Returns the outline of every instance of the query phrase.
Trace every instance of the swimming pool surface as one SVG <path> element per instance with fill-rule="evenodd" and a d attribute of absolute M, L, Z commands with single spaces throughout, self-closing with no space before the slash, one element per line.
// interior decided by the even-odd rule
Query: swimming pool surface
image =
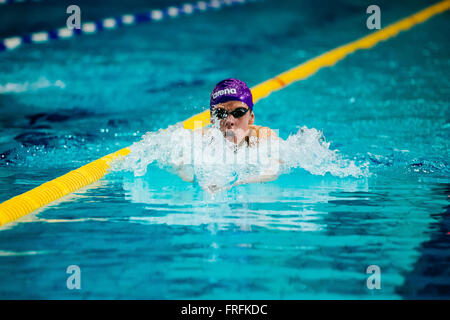
<path fill-rule="evenodd" d="M 135 176 L 132 171 L 115 170 L 105 178 L 0 229 L 0 299 L 389 299 L 450 298 L 450 227 L 449 206 L 450 184 L 449 139 L 450 135 L 449 80 L 450 67 L 449 18 L 448 11 L 369 50 L 358 51 L 336 65 L 270 95 L 255 105 L 256 123 L 279 130 L 280 138 L 287 139 L 304 126 L 321 130 L 331 150 L 338 150 L 340 157 L 364 169 L 364 175 L 332 175 L 326 162 L 319 165 L 324 175 L 303 167 L 293 168 L 273 182 L 240 186 L 213 196 L 194 183 L 188 183 L 156 163 L 150 164 L 145 175 Z M 10 52 L 0 52 L 0 203 L 109 153 L 139 141 L 143 135 L 182 121 L 208 107 L 210 91 L 218 81 L 228 77 L 240 78 L 253 86 L 313 57 L 370 33 L 365 24 L 367 3 L 363 1 L 336 1 L 321 5 L 305 1 L 271 1 L 267 0 L 155 23 L 143 24 L 41 45 L 26 45 Z M 1 37 L 63 26 L 67 15 L 54 0 L 37 3 L 10 5 L 0 8 Z M 131 0 L 126 8 L 111 0 L 98 7 L 81 0 L 82 13 L 92 19 L 172 5 L 181 1 L 158 1 L 151 5 Z M 429 0 L 404 2 L 378 1 L 382 14 L 382 27 L 429 6 Z M 80 266 L 82 290 L 69 290 L 66 286 L 68 265 Z M 381 290 L 371 290 L 366 287 L 368 265 L 378 265 L 381 270 Z M 41 15 L 33 14 L 40 4 L 45 9 Z M 22 17 L 28 23 L 17 24 Z"/>

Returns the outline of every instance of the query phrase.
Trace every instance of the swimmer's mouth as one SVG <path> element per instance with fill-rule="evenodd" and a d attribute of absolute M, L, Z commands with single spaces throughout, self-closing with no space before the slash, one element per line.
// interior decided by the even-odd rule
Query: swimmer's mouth
<path fill-rule="evenodd" d="M 225 132 L 225 137 L 234 137 L 236 135 L 234 131 L 229 129 L 228 128 Z"/>
<path fill-rule="evenodd" d="M 224 135 L 225 139 L 226 139 L 231 142 L 235 142 L 235 138 L 236 134 L 233 130 L 227 129 L 226 131 L 225 129 Z"/>

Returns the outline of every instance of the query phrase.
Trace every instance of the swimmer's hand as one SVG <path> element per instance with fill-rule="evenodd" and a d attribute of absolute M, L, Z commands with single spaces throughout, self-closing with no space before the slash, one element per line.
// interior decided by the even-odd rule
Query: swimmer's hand
<path fill-rule="evenodd" d="M 249 179 L 240 180 L 236 181 L 232 186 L 234 186 L 232 187 L 245 184 L 256 183 L 267 182 L 276 180 L 278 178 L 279 174 L 273 174 L 271 175 L 263 175 L 247 178 Z"/>
<path fill-rule="evenodd" d="M 182 164 L 182 165 L 175 166 L 176 173 L 178 174 L 183 181 L 189 182 L 193 182 L 194 178 L 194 172 L 192 166 Z"/>
<path fill-rule="evenodd" d="M 263 174 L 258 176 L 250 177 L 246 179 L 237 180 L 237 181 L 230 185 L 220 186 L 214 185 L 216 184 L 209 185 L 204 188 L 204 190 L 212 194 L 218 193 L 229 190 L 233 187 L 245 184 L 256 183 L 267 182 L 276 180 L 279 176 L 278 172 L 273 172 L 269 174 Z"/>
<path fill-rule="evenodd" d="M 279 159 L 277 162 L 274 162 L 274 166 L 263 171 L 262 174 L 255 176 L 249 177 L 245 179 L 240 179 L 235 182 L 232 186 L 236 186 L 245 184 L 256 183 L 267 182 L 276 180 L 279 176 L 279 164 L 282 163 Z"/>
<path fill-rule="evenodd" d="M 207 186 L 203 189 L 212 194 L 218 193 L 231 189 L 231 187 L 234 185 L 222 186 L 218 186 L 214 184 L 212 185 Z"/>

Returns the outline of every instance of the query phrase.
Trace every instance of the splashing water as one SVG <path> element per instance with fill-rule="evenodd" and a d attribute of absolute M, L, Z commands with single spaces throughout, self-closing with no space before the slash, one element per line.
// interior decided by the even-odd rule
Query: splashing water
<path fill-rule="evenodd" d="M 285 164 L 285 170 L 299 167 L 304 169 L 314 175 L 323 175 L 329 173 L 335 176 L 342 177 L 352 176 L 357 178 L 362 177 L 368 177 L 370 174 L 368 168 L 368 162 L 356 165 L 354 161 L 346 159 L 336 150 L 329 149 L 330 143 L 326 142 L 322 132 L 314 128 L 309 129 L 305 126 L 299 129 L 297 133 L 289 136 L 285 141 L 280 144 L 281 148 L 280 153 Z"/>
<path fill-rule="evenodd" d="M 326 142 L 321 131 L 304 127 L 300 128 L 297 133 L 291 135 L 285 140 L 274 137 L 262 140 L 255 145 L 238 147 L 224 138 L 222 133 L 216 127 L 193 131 L 182 128 L 179 124 L 165 130 L 161 129 L 156 132 L 149 132 L 143 136 L 142 140 L 133 144 L 130 148 L 132 152 L 121 161 L 115 162 L 112 166 L 112 171 L 131 171 L 136 176 L 142 176 L 146 174 L 148 166 L 153 163 L 157 163 L 160 167 L 171 171 L 188 172 L 189 180 L 194 180 L 205 190 L 211 185 L 228 187 L 238 180 L 245 180 L 254 176 L 286 173 L 295 168 L 301 168 L 315 175 L 324 175 L 328 173 L 340 177 L 365 177 L 369 175 L 367 163 L 358 165 L 353 161 L 343 158 L 337 151 L 329 148 L 330 143 Z"/>

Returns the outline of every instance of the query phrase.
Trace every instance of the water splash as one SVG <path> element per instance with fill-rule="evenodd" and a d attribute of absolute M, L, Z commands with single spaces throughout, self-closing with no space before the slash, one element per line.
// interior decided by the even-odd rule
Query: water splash
<path fill-rule="evenodd" d="M 112 171 L 132 171 L 136 177 L 145 175 L 150 164 L 156 163 L 162 168 L 177 172 L 189 180 L 194 180 L 203 188 L 213 185 L 228 187 L 238 180 L 244 180 L 259 175 L 284 174 L 295 168 L 302 168 L 314 175 L 324 175 L 328 173 L 338 177 L 367 177 L 369 173 L 367 163 L 357 164 L 352 160 L 345 159 L 338 151 L 329 149 L 330 143 L 326 142 L 321 131 L 304 127 L 300 128 L 297 133 L 291 135 L 285 140 L 274 137 L 266 140 L 261 140 L 257 145 L 239 147 L 225 139 L 220 131 L 216 128 L 209 128 L 205 131 L 199 130 L 192 131 L 184 129 L 179 125 L 174 125 L 165 130 L 162 129 L 156 132 L 149 132 L 143 136 L 141 141 L 135 143 L 130 147 L 131 153 L 120 162 L 115 162 L 112 166 Z"/>
<path fill-rule="evenodd" d="M 280 153 L 285 164 L 284 169 L 288 170 L 292 168 L 302 168 L 314 175 L 324 175 L 327 173 L 340 177 L 345 177 L 352 176 L 357 178 L 370 176 L 368 168 L 368 162 L 360 163 L 356 164 L 355 161 L 347 159 L 338 152 L 340 151 L 330 149 L 330 142 L 326 142 L 322 132 L 314 128 L 310 129 L 304 126 L 298 130 L 298 132 L 289 136 L 285 141 L 280 144 L 281 148 Z"/>

